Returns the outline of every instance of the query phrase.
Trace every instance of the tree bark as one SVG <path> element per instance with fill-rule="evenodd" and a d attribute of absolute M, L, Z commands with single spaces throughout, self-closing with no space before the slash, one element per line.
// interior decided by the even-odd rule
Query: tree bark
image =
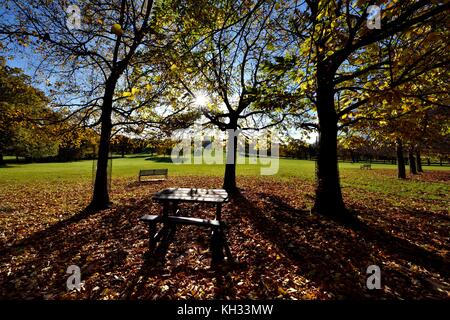
<path fill-rule="evenodd" d="M 0 153 L 0 165 L 4 165 L 5 163 L 3 156 L 3 154 L 1 150 Z"/>
<path fill-rule="evenodd" d="M 334 101 L 334 90 L 331 77 L 332 73 L 326 66 L 319 66 L 317 72 L 318 81 L 317 96 L 317 108 L 319 123 L 319 142 L 316 172 L 317 178 L 316 196 L 313 211 L 320 214 L 343 220 L 347 220 L 350 216 L 345 207 L 342 196 L 339 177 L 337 153 L 337 122 L 338 118 L 335 110 Z"/>
<path fill-rule="evenodd" d="M 232 193 L 236 193 L 238 190 L 236 182 L 236 171 L 237 147 L 238 133 L 236 132 L 237 126 L 237 120 L 236 125 L 232 125 L 228 132 L 228 136 L 226 154 L 226 163 L 225 170 L 223 187 L 227 192 Z"/>
<path fill-rule="evenodd" d="M 97 166 L 94 188 L 93 197 L 89 208 L 95 210 L 100 210 L 108 208 L 110 205 L 110 200 L 108 190 L 108 165 L 111 133 L 112 129 L 112 122 L 111 118 L 112 112 L 112 107 L 115 84 L 106 87 L 102 109 L 101 120 L 101 131 L 98 155 Z"/>
<path fill-rule="evenodd" d="M 417 169 L 418 172 L 423 172 L 421 157 L 420 152 L 417 148 L 416 153 Z"/>
<path fill-rule="evenodd" d="M 402 142 L 400 138 L 397 138 L 396 141 L 397 160 L 398 172 L 398 178 L 405 179 L 406 179 L 406 175 L 405 162 L 403 154 L 403 147 Z"/>
<path fill-rule="evenodd" d="M 409 148 L 408 153 L 409 162 L 410 172 L 412 174 L 417 174 L 416 162 L 414 156 L 413 148 Z"/>

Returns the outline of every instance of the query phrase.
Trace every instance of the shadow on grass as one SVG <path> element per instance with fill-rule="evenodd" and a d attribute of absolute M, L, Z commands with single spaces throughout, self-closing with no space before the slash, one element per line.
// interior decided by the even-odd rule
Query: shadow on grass
<path fill-rule="evenodd" d="M 212 271 L 209 267 L 193 269 L 183 257 L 190 248 L 192 241 L 191 236 L 180 232 L 181 239 L 175 245 L 173 241 L 178 233 L 167 233 L 154 254 L 148 252 L 148 235 L 144 224 L 139 222 L 139 216 L 153 210 L 159 210 L 159 206 L 145 199 L 103 211 L 95 212 L 84 210 L 65 220 L 55 223 L 49 227 L 11 245 L 0 248 L 0 267 L 19 259 L 11 273 L 0 269 L 0 297 L 12 299 L 35 298 L 45 298 L 60 297 L 67 293 L 65 280 L 70 276 L 64 273 L 69 265 L 78 265 L 81 269 L 83 279 L 89 279 L 84 285 L 84 289 L 75 298 L 96 299 L 101 297 L 105 286 L 110 290 L 116 290 L 121 293 L 118 298 L 127 299 L 145 298 L 152 299 L 162 293 L 160 287 L 156 286 L 149 289 L 155 279 L 165 279 L 168 272 L 174 278 L 178 273 L 185 275 L 191 272 L 198 277 L 206 276 L 216 283 L 217 298 L 229 295 L 232 288 L 227 281 L 228 273 L 226 267 Z M 172 269 L 168 271 L 167 259 L 177 259 L 181 261 Z M 171 247 L 170 258 L 166 257 L 170 246 Z M 142 260 L 136 264 L 133 264 L 134 259 Z M 97 290 L 99 286 L 103 290 Z"/>
<path fill-rule="evenodd" d="M 127 155 L 126 158 L 135 159 L 143 158 L 147 158 L 150 156 L 147 154 L 143 154 L 145 155 L 135 155 L 131 156 Z"/>
<path fill-rule="evenodd" d="M 428 295 L 432 296 L 438 293 L 435 285 L 427 277 L 415 274 L 410 269 L 390 267 L 389 263 L 418 265 L 430 271 L 438 273 L 445 277 L 449 276 L 450 265 L 449 261 L 432 252 L 391 234 L 384 229 L 389 229 L 389 224 L 381 228 L 361 222 L 346 226 L 327 220 L 322 217 L 312 216 L 309 211 L 293 208 L 277 195 L 261 193 L 257 196 L 264 201 L 264 212 L 250 200 L 243 196 L 235 196 L 235 204 L 251 222 L 262 236 L 276 247 L 277 251 L 282 253 L 301 270 L 301 275 L 309 279 L 326 291 L 332 292 L 335 297 L 350 298 L 389 298 L 412 295 L 408 290 L 413 282 L 419 283 L 424 296 Z M 389 292 L 373 292 L 366 288 L 366 270 L 368 266 L 373 264 L 378 265 L 382 268 L 383 283 L 394 289 Z M 386 254 L 391 259 L 387 261 Z"/>
<path fill-rule="evenodd" d="M 14 245 L 0 247 L 0 256 L 5 256 L 12 253 L 19 248 L 22 248 L 28 246 L 32 246 L 37 245 L 43 240 L 51 237 L 58 233 L 62 229 L 70 225 L 78 222 L 90 216 L 94 211 L 87 209 L 85 209 L 67 219 L 58 222 L 43 230 L 34 233 L 28 237 L 13 244 Z"/>
<path fill-rule="evenodd" d="M 131 235 L 133 245 L 142 234 L 138 233 L 135 235 L 132 230 L 139 222 L 126 214 L 132 211 L 132 206 L 126 205 L 114 209 L 96 212 L 84 210 L 41 231 L 36 232 L 28 237 L 10 246 L 3 246 L 0 250 L 0 266 L 20 257 L 21 263 L 16 266 L 12 275 L 0 273 L 0 297 L 17 298 L 42 298 L 44 294 L 57 295 L 67 292 L 65 288 L 65 282 L 68 276 L 64 273 L 67 267 L 74 264 L 81 267 L 83 279 L 100 273 L 111 272 L 122 266 L 128 255 L 127 250 L 131 244 L 124 235 Z M 85 298 L 96 298 L 95 293 Z M 20 281 L 19 279 L 29 279 L 28 283 Z M 137 203 L 138 207 L 143 204 Z M 47 287 L 51 288 L 46 292 Z M 36 270 L 41 271 L 36 274 Z"/>
<path fill-rule="evenodd" d="M 165 157 L 160 156 L 156 156 L 154 157 L 146 157 L 145 161 L 152 161 L 160 163 L 172 163 L 172 158 L 168 156 L 163 156 Z"/>
<path fill-rule="evenodd" d="M 13 165 L 6 163 L 2 164 L 0 164 L 0 169 L 14 168 L 18 166 L 17 165 Z"/>
<path fill-rule="evenodd" d="M 118 293 L 109 299 L 141 299 L 178 298 L 179 290 L 186 290 L 188 285 L 199 288 L 212 284 L 215 299 L 236 298 L 248 298 L 247 293 L 240 293 L 241 287 L 235 287 L 235 280 L 243 278 L 250 279 L 255 286 L 258 298 L 273 298 L 278 296 L 278 288 L 283 278 L 294 274 L 306 279 L 325 292 L 331 293 L 334 298 L 427 298 L 444 297 L 438 290 L 442 284 L 428 272 L 436 272 L 449 277 L 449 263 L 434 252 L 390 233 L 392 223 L 380 214 L 376 219 L 381 225 L 376 225 L 366 217 L 374 212 L 362 213 L 363 219 L 359 225 L 350 227 L 310 214 L 308 210 L 297 209 L 288 199 L 274 193 L 249 191 L 247 195 L 237 195 L 224 209 L 223 214 L 233 232 L 228 238 L 232 246 L 233 256 L 240 256 L 241 263 L 235 267 L 226 265 L 215 270 L 209 267 L 208 234 L 199 228 L 184 227 L 161 243 L 154 254 L 148 253 L 148 235 L 145 225 L 139 222 L 139 217 L 144 214 L 158 214 L 160 206 L 148 200 L 147 194 L 127 200 L 123 205 L 99 212 L 82 211 L 72 216 L 9 246 L 5 245 L 0 249 L 0 297 L 12 299 L 35 298 L 62 298 L 95 299 L 104 298 L 109 292 Z M 74 264 L 81 268 L 84 288 L 81 292 L 68 295 L 66 288 L 67 267 Z M 371 264 L 380 265 L 382 272 L 382 284 L 390 289 L 369 291 L 366 287 L 366 269 Z M 279 261 L 269 255 L 274 251 L 282 257 Z M 206 253 L 191 253 L 193 247 L 201 249 Z M 250 237 L 258 242 L 243 243 Z M 264 243 L 269 243 L 272 249 L 266 249 Z M 136 185 L 136 190 L 146 189 Z M 276 269 L 283 265 L 279 272 L 270 268 Z M 162 292 L 167 283 L 168 289 Z"/>

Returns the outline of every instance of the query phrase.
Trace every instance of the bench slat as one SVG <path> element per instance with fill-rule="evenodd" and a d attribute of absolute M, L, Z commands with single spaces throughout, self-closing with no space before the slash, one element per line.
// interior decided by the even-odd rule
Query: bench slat
<path fill-rule="evenodd" d="M 218 227 L 222 225 L 221 222 L 217 220 L 213 220 L 197 218 L 178 216 L 169 216 L 164 220 L 162 216 L 154 215 L 145 215 L 140 218 L 141 221 L 148 223 L 153 223 L 162 222 L 179 224 L 190 225 L 195 225 L 209 227 Z"/>
<path fill-rule="evenodd" d="M 146 222 L 156 222 L 161 221 L 161 216 L 157 215 L 145 215 L 141 217 L 140 220 Z"/>
<path fill-rule="evenodd" d="M 157 194 L 163 194 L 176 192 L 179 193 L 187 193 L 194 192 L 204 194 L 219 194 L 228 195 L 227 191 L 223 189 L 215 189 L 195 188 L 168 188 L 161 191 L 157 192 Z"/>
<path fill-rule="evenodd" d="M 140 170 L 139 176 L 155 175 L 167 175 L 168 171 L 168 169 L 151 169 L 149 170 Z"/>
<path fill-rule="evenodd" d="M 197 218 L 188 217 L 176 216 L 168 216 L 167 221 L 170 222 L 178 224 L 194 225 L 210 227 L 218 227 L 222 224 L 217 220 L 213 220 Z"/>
<path fill-rule="evenodd" d="M 217 204 L 227 202 L 228 200 L 227 198 L 215 197 L 188 197 L 172 196 L 168 196 L 158 197 L 154 197 L 153 199 L 160 202 L 165 201 L 176 201 L 206 203 L 212 203 Z"/>

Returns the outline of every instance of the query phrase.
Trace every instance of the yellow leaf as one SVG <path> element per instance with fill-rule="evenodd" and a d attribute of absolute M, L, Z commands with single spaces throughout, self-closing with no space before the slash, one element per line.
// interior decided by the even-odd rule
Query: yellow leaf
<path fill-rule="evenodd" d="M 114 35 L 119 36 L 123 35 L 124 32 L 121 26 L 122 25 L 115 23 L 117 24 L 113 24 L 111 28 L 111 33 L 116 34 Z"/>
<path fill-rule="evenodd" d="M 170 66 L 170 70 L 173 72 L 175 72 L 176 71 L 178 67 L 175 65 L 177 64 L 173 64 Z"/>
<path fill-rule="evenodd" d="M 278 287 L 278 293 L 281 295 L 285 295 L 286 293 L 286 292 L 282 287 Z"/>
<path fill-rule="evenodd" d="M 308 83 L 307 82 L 303 82 L 300 86 L 300 88 L 302 91 L 306 91 L 308 87 Z"/>

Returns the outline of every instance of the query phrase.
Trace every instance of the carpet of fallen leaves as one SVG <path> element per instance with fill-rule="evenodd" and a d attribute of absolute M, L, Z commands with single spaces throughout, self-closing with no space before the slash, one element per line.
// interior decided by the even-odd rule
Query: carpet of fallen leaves
<path fill-rule="evenodd" d="M 75 183 L 62 185 L 31 184 L 0 188 L 0 298 L 17 299 L 352 299 L 405 299 L 409 298 L 450 299 L 450 281 L 448 193 L 439 200 L 415 202 L 350 187 L 343 188 L 347 206 L 358 215 L 360 224 L 347 226 L 310 213 L 314 192 L 313 184 L 296 178 L 282 179 L 242 177 L 237 180 L 243 192 L 223 207 L 223 219 L 228 225 L 227 237 L 236 264 L 224 263 L 220 268 L 210 268 L 209 231 L 192 225 L 179 228 L 165 255 L 157 259 L 148 254 L 147 227 L 137 219 L 144 214 L 158 214 L 161 206 L 151 200 L 152 193 L 168 186 L 216 188 L 221 185 L 221 177 L 172 177 L 167 181 L 155 183 L 140 183 L 125 179 L 114 180 L 112 196 L 115 205 L 110 209 L 95 213 L 82 211 L 89 201 L 91 186 L 87 183 Z M 82 287 L 80 291 L 66 291 L 67 269 L 71 264 L 81 267 Z M 366 286 L 366 268 L 374 264 L 381 267 L 382 290 L 368 290 Z M 214 208 L 197 205 L 182 205 L 183 213 L 213 219 Z M 422 174 L 421 180 L 448 183 L 450 172 Z"/>

